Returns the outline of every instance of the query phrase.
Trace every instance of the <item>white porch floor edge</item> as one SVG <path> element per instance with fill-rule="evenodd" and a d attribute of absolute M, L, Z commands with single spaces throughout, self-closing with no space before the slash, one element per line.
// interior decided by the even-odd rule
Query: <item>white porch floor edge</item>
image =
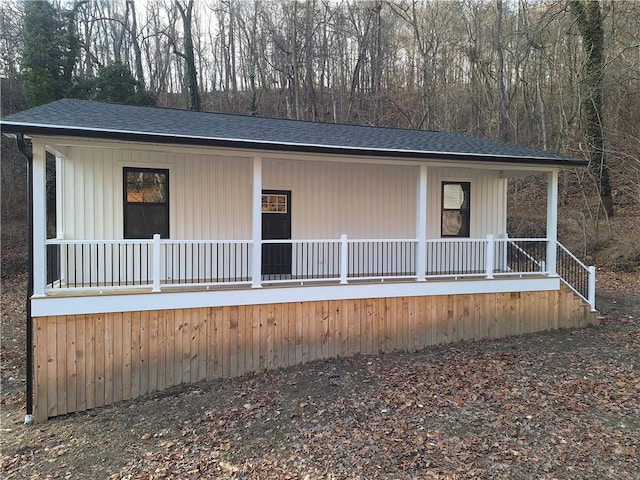
<path fill-rule="evenodd" d="M 255 289 L 250 288 L 184 292 L 136 293 L 117 294 L 50 297 L 35 297 L 31 298 L 33 318 L 47 316 L 160 310 L 298 302 L 374 298 L 500 293 L 535 291 L 552 291 L 560 289 L 560 277 L 553 277 L 519 278 L 436 280 L 421 282 L 353 283 L 346 285 L 286 286 L 278 286 Z"/>

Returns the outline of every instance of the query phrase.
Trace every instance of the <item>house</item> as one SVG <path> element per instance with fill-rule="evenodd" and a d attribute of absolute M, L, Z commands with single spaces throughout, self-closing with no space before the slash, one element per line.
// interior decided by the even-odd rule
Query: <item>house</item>
<path fill-rule="evenodd" d="M 464 339 L 489 338 L 555 328 L 586 325 L 595 321 L 594 269 L 584 265 L 557 241 L 558 170 L 586 166 L 584 161 L 558 154 L 456 133 L 316 123 L 64 99 L 3 118 L 2 133 L 15 136 L 28 161 L 32 186 L 32 265 L 28 325 L 28 418 L 37 420 L 125 400 L 182 383 L 233 376 L 325 358 L 412 349 Z M 507 179 L 541 173 L 547 177 L 546 237 L 542 238 L 508 238 L 506 229 Z"/>

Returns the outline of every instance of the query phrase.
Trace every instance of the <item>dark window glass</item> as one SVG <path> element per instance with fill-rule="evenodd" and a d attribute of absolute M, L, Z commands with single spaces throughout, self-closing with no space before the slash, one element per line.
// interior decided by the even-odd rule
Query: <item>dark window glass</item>
<path fill-rule="evenodd" d="M 124 170 L 124 237 L 131 239 L 150 239 L 156 232 L 163 238 L 168 238 L 169 234 L 169 171 L 164 169 L 126 168 Z"/>
<path fill-rule="evenodd" d="M 442 214 L 441 237 L 470 237 L 470 182 L 443 182 L 442 187 Z"/>

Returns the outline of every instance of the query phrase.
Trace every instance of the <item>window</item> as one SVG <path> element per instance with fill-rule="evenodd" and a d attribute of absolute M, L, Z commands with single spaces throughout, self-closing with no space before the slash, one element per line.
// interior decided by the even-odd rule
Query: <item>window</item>
<path fill-rule="evenodd" d="M 287 214 L 287 196 L 282 194 L 262 194 L 262 213 L 280 213 Z"/>
<path fill-rule="evenodd" d="M 441 237 L 470 237 L 470 182 L 443 182 L 442 187 L 442 214 Z"/>
<path fill-rule="evenodd" d="M 124 237 L 130 239 L 150 239 L 156 232 L 163 238 L 169 238 L 169 171 L 164 169 L 130 168 L 125 166 L 124 171 Z"/>

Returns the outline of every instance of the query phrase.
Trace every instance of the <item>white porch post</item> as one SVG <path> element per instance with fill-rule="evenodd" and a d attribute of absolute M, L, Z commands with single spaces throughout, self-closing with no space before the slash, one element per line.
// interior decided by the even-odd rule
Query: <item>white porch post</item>
<path fill-rule="evenodd" d="M 589 275 L 588 280 L 588 302 L 591 308 L 591 311 L 594 312 L 596 311 L 596 266 L 589 266 L 588 271 Z"/>
<path fill-rule="evenodd" d="M 341 234 L 340 239 L 340 284 L 348 284 L 348 239 L 347 234 Z"/>
<path fill-rule="evenodd" d="M 427 165 L 420 165 L 416 194 L 416 233 L 417 241 L 416 264 L 416 273 L 418 281 L 425 281 L 426 269 L 426 247 L 427 225 Z"/>
<path fill-rule="evenodd" d="M 488 234 L 486 239 L 487 245 L 486 263 L 485 267 L 486 273 L 485 275 L 487 279 L 493 279 L 494 277 L 495 245 L 494 237 L 492 234 Z"/>
<path fill-rule="evenodd" d="M 154 234 L 152 238 L 153 238 L 153 272 L 152 270 L 153 285 L 152 292 L 161 292 L 160 283 L 161 255 L 160 234 Z"/>
<path fill-rule="evenodd" d="M 33 189 L 31 193 L 33 201 L 33 263 L 34 267 L 33 278 L 33 297 L 44 296 L 46 281 L 46 236 L 46 154 L 45 145 L 38 142 L 33 142 Z"/>
<path fill-rule="evenodd" d="M 261 279 L 262 227 L 262 210 L 261 206 L 262 192 L 262 157 L 253 157 L 253 182 L 252 205 L 252 238 L 253 242 L 252 267 L 252 288 L 261 288 Z"/>
<path fill-rule="evenodd" d="M 548 275 L 555 276 L 557 273 L 556 268 L 557 246 L 557 219 L 558 197 L 558 171 L 555 170 L 548 173 L 547 178 L 547 223 L 546 227 L 547 245 L 546 266 Z"/>

